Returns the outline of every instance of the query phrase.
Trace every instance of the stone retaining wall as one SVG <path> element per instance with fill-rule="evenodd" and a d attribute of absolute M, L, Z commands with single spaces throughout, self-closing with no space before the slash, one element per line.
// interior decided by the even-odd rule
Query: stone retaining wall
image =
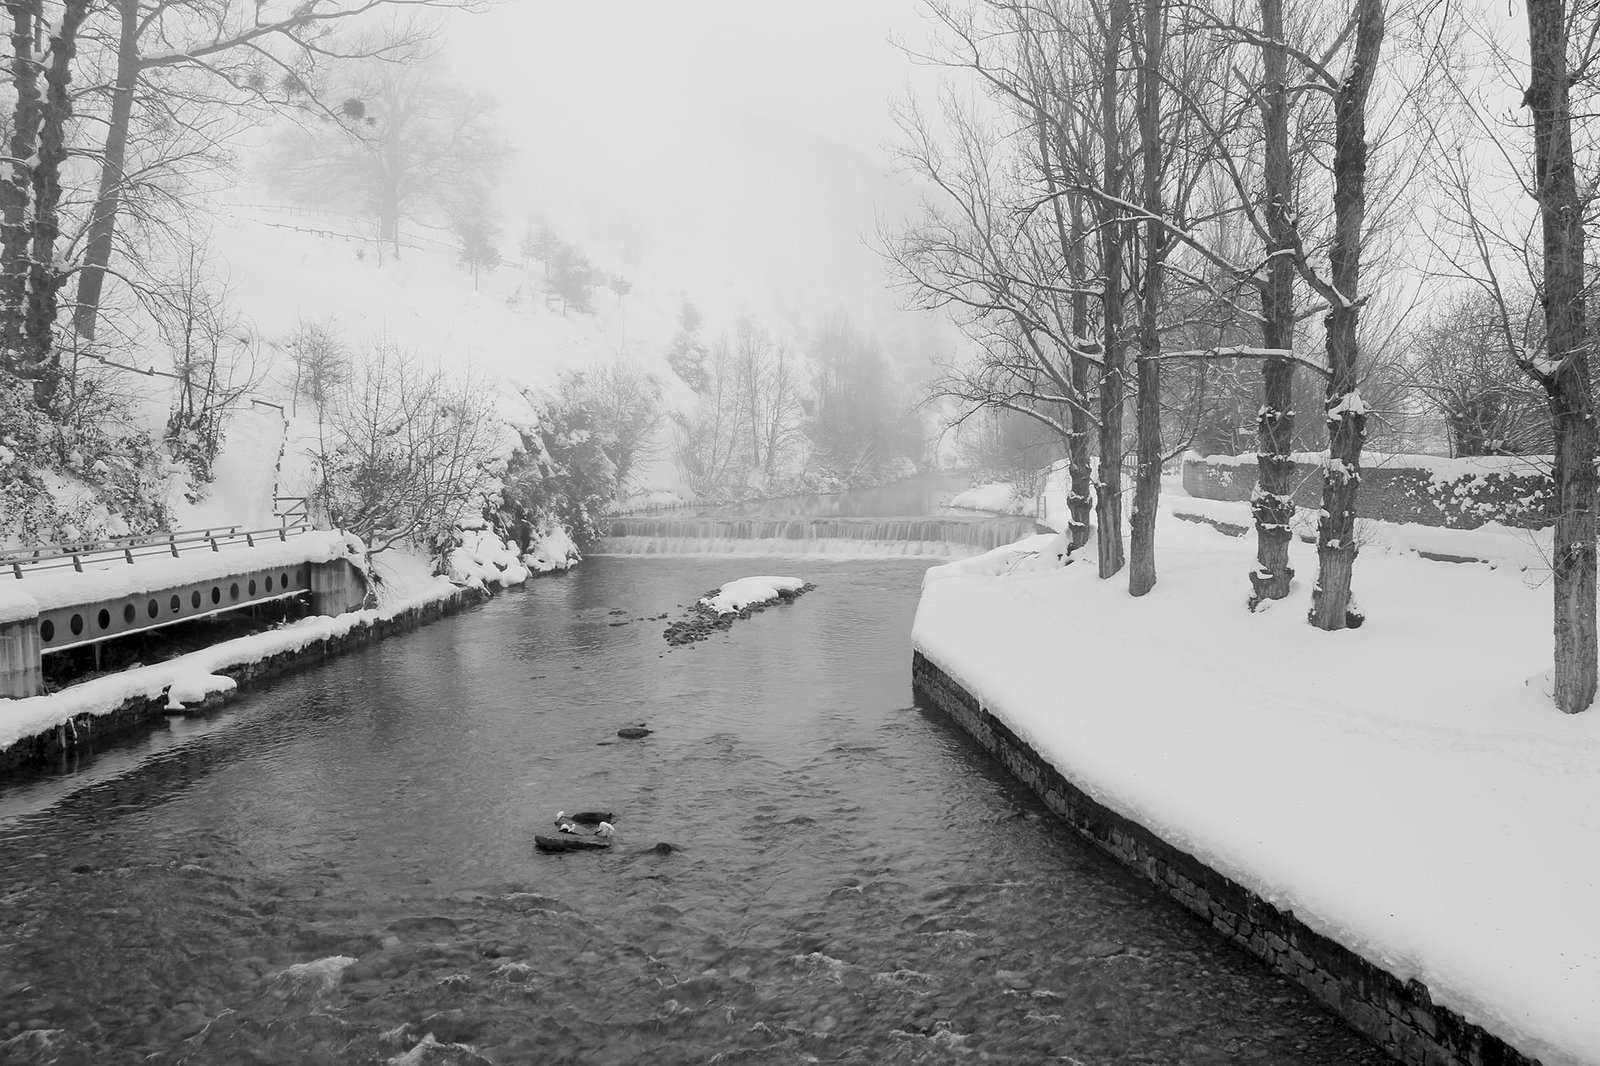
<path fill-rule="evenodd" d="M 358 624 L 344 634 L 322 638 L 298 649 L 281 652 L 266 658 L 223 668 L 215 672 L 233 678 L 239 685 L 232 691 L 210 695 L 203 703 L 189 705 L 184 713 L 197 713 L 222 705 L 242 693 L 250 685 L 292 671 L 312 666 L 388 637 L 412 630 L 487 600 L 491 594 L 483 589 L 461 588 L 445 598 L 407 609 L 391 617 Z M 44 767 L 87 754 L 107 740 L 143 729 L 167 716 L 165 695 L 130 697 L 109 714 L 81 713 L 69 721 L 0 750 L 0 772 L 27 767 Z"/>
<path fill-rule="evenodd" d="M 1383 521 L 1471 529 L 1492 521 L 1512 527 L 1538 529 L 1552 524 L 1553 482 L 1548 473 L 1549 463 L 1537 457 L 1442 460 L 1424 456 L 1376 455 L 1364 457 L 1358 501 L 1359 517 Z M 1204 458 L 1188 457 L 1183 462 L 1183 484 L 1190 497 L 1248 503 L 1257 484 L 1258 470 L 1254 456 L 1216 456 Z M 1298 507 L 1320 510 L 1324 478 L 1319 463 L 1297 455 L 1293 473 L 1294 501 Z"/>
<path fill-rule="evenodd" d="M 913 683 L 916 693 L 950 716 L 1036 794 L 1070 827 L 1159 888 L 1231 942 L 1265 961 L 1272 969 L 1305 987 L 1311 995 L 1406 1066 L 1538 1066 L 1500 1039 L 1432 1002 L 1427 988 L 1414 980 L 1404 982 L 1326 937 L 1131 820 L 1113 812 L 1082 792 L 919 651 L 913 655 Z"/>

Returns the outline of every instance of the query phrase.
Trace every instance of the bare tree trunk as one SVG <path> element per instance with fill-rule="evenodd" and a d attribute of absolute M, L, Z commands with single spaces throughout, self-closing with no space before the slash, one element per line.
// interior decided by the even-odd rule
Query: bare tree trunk
<path fill-rule="evenodd" d="M 74 111 L 70 91 L 71 63 L 76 53 L 77 35 L 91 0 L 66 0 L 59 30 L 52 36 L 45 70 L 46 98 L 40 114 L 38 153 L 33 175 L 33 212 L 26 313 L 24 318 L 23 359 L 26 374 L 34 379 L 35 401 L 46 410 L 53 405 L 60 378 L 59 353 L 53 344 L 58 292 L 67 277 L 55 264 L 55 245 L 59 232 L 60 170 L 67 156 L 66 129 Z"/>
<path fill-rule="evenodd" d="M 1068 468 L 1070 483 L 1068 499 L 1069 529 L 1068 550 L 1073 551 L 1087 543 L 1090 535 L 1090 521 L 1094 500 L 1090 485 L 1092 472 L 1089 416 L 1079 404 L 1069 408 Z M 1086 360 L 1073 357 L 1070 368 L 1070 381 L 1077 395 L 1088 398 L 1088 364 Z M 1082 326 L 1087 326 L 1087 307 L 1080 318 L 1075 308 L 1074 321 Z"/>
<path fill-rule="evenodd" d="M 1366 106 L 1384 33 L 1384 0 L 1358 0 L 1357 25 L 1351 58 L 1334 103 L 1335 140 L 1333 166 L 1334 231 L 1329 250 L 1331 293 L 1325 327 L 1330 376 L 1325 411 L 1330 440 L 1318 541 L 1319 572 L 1309 615 L 1311 623 L 1327 631 L 1359 626 L 1364 617 L 1352 607 L 1351 577 L 1357 549 L 1355 524 L 1366 409 L 1358 390 L 1357 372 L 1360 275 L 1368 147 L 1365 141 Z"/>
<path fill-rule="evenodd" d="M 6 9 L 11 23 L 9 36 L 13 54 L 9 71 L 15 97 L 5 179 L 0 182 L 0 368 L 13 371 L 19 369 L 27 284 L 27 252 L 31 233 L 28 220 L 28 208 L 31 200 L 32 174 L 28 161 L 35 155 L 41 103 L 38 85 L 39 63 L 33 51 L 34 29 L 40 17 L 39 0 L 7 0 Z"/>
<path fill-rule="evenodd" d="M 399 231 L 400 197 L 401 149 L 391 131 L 385 148 L 384 171 L 382 182 L 379 207 L 379 239 L 390 243 L 396 260 L 400 257 Z M 563 313 L 565 313 L 565 300 L 563 300 Z M 549 277 L 548 259 L 546 270 Z"/>
<path fill-rule="evenodd" d="M 117 220 L 121 205 L 133 101 L 140 74 L 138 41 L 140 0 L 117 0 L 118 17 L 120 21 L 117 66 L 97 197 L 88 226 L 82 268 L 79 275 L 74 320 L 76 334 L 85 341 L 94 339 L 106 272 L 114 246 Z"/>
<path fill-rule="evenodd" d="M 1251 501 L 1257 537 L 1257 567 L 1251 574 L 1251 609 L 1266 601 L 1287 597 L 1295 573 L 1288 563 L 1294 514 L 1291 452 L 1294 425 L 1293 398 L 1294 363 L 1289 359 L 1268 357 L 1263 366 L 1263 401 L 1257 421 L 1258 482 Z M 1263 49 L 1264 83 L 1261 92 L 1261 119 L 1264 148 L 1263 178 L 1266 222 L 1270 241 L 1266 278 L 1262 292 L 1263 346 L 1270 350 L 1292 350 L 1295 331 L 1294 286 L 1295 267 L 1288 253 L 1294 244 L 1291 217 L 1293 174 L 1290 160 L 1286 52 L 1270 44 Z M 1270 42 L 1283 42 L 1282 0 L 1260 0 L 1262 34 Z"/>
<path fill-rule="evenodd" d="M 1130 526 L 1129 592 L 1135 597 L 1148 593 L 1156 584 L 1155 536 L 1159 502 L 1162 455 L 1160 412 L 1161 369 L 1159 360 L 1161 345 L 1158 316 L 1163 280 L 1162 257 L 1162 229 L 1158 221 L 1162 211 L 1160 121 L 1160 66 L 1162 59 L 1164 0 L 1143 0 L 1143 54 L 1138 65 L 1139 119 L 1143 166 L 1141 207 L 1151 217 L 1145 222 L 1144 259 L 1140 297 L 1140 331 L 1137 370 L 1138 385 L 1136 431 L 1138 464 Z"/>
<path fill-rule="evenodd" d="M 1100 207 L 1103 283 L 1103 372 L 1100 387 L 1100 450 L 1096 499 L 1098 576 L 1106 580 L 1120 571 L 1125 563 L 1121 513 L 1122 495 L 1121 471 L 1125 360 L 1121 333 L 1124 294 L 1123 257 L 1124 234 L 1117 207 Z M 1101 79 L 1101 134 L 1104 163 L 1104 192 L 1108 198 L 1120 198 L 1122 177 L 1121 140 L 1118 110 L 1119 66 L 1127 7 L 1126 0 L 1109 0 Z"/>
<path fill-rule="evenodd" d="M 1074 403 L 1067 403 L 1065 443 L 1068 467 L 1068 553 L 1088 543 L 1093 503 L 1088 415 L 1084 407 L 1088 400 L 1088 362 L 1077 353 L 1068 352 L 1068 379 Z M 1034 113 L 1038 151 L 1062 257 L 1067 264 L 1070 277 L 1081 280 L 1086 277 L 1083 242 L 1085 238 L 1081 198 L 1072 197 L 1072 218 L 1069 226 L 1052 159 L 1049 123 L 1041 107 L 1036 106 Z M 1088 297 L 1079 283 L 1071 296 L 1071 326 L 1074 340 L 1086 336 L 1089 328 Z M 1038 99 L 1044 99 L 1046 87 L 1034 70 L 1031 51 L 1024 44 L 1024 56 L 1028 60 L 1029 80 Z M 1024 17 L 1020 25 L 1031 32 Z"/>
<path fill-rule="evenodd" d="M 1543 235 L 1543 303 L 1549 372 L 1536 375 L 1546 390 L 1555 441 L 1553 476 L 1558 497 L 1553 545 L 1554 597 L 1554 699 L 1561 711 L 1573 713 L 1587 709 L 1594 701 L 1597 681 L 1596 587 L 1596 434 L 1587 349 L 1588 337 L 1584 301 L 1584 200 L 1578 193 L 1572 141 L 1567 59 L 1568 37 L 1564 0 L 1528 0 L 1531 76 L 1525 99 L 1534 120 L 1536 185 Z"/>

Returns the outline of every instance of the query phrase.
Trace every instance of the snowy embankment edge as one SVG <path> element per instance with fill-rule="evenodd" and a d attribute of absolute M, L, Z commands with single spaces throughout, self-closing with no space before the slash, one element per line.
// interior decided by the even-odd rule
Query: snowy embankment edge
<path fill-rule="evenodd" d="M 278 629 L 233 639 L 166 661 L 96 678 L 53 694 L 17 699 L 0 699 L 0 764 L 5 764 L 8 750 L 58 728 L 114 714 L 133 702 L 154 701 L 179 709 L 168 701 L 169 691 L 179 701 L 198 702 L 210 696 L 233 691 L 237 683 L 222 672 L 258 663 L 277 656 L 295 656 L 311 648 L 433 606 L 450 606 L 453 600 L 477 602 L 489 594 L 482 586 L 456 586 L 441 578 L 436 585 L 415 592 L 383 608 L 360 610 L 332 617 L 308 617 Z"/>
<path fill-rule="evenodd" d="M 928 573 L 912 646 L 1067 781 L 1095 801 L 1404 983 L 1417 979 L 1438 1004 L 1547 1065 L 1600 1063 L 1600 1020 L 1589 1007 L 1600 990 L 1600 922 L 1591 914 L 1600 823 L 1579 801 L 1600 785 L 1600 716 L 1561 716 L 1539 690 L 1539 674 L 1548 667 L 1548 598 L 1512 569 L 1443 566 L 1406 556 L 1374 556 L 1361 575 L 1369 626 L 1342 634 L 1320 634 L 1304 625 L 1304 579 L 1295 600 L 1256 616 L 1242 610 L 1252 544 L 1168 522 L 1158 592 L 1136 602 L 1119 581 L 1096 581 L 1091 546 L 1071 568 L 1047 568 L 1048 536 Z M 1295 565 L 1303 576 L 1316 570 L 1309 549 L 1296 545 Z"/>
<path fill-rule="evenodd" d="M 324 657 L 332 644 L 354 635 L 374 638 L 402 631 L 489 598 L 489 583 L 477 577 L 462 585 L 440 576 L 421 583 L 410 582 L 377 608 L 359 610 L 331 617 L 311 616 L 280 628 L 228 640 L 161 663 L 134 668 L 81 683 L 53 694 L 17 699 L 0 699 L 0 767 L 27 761 L 12 749 L 27 747 L 58 730 L 70 730 L 73 736 L 58 738 L 65 747 L 75 746 L 77 728 L 141 705 L 148 709 L 147 717 L 161 711 L 181 709 L 184 703 L 214 702 L 238 691 L 238 682 L 228 671 L 248 673 L 252 667 L 275 659 L 275 668 L 252 676 L 251 680 Z M 507 587 L 521 580 L 492 582 Z"/>

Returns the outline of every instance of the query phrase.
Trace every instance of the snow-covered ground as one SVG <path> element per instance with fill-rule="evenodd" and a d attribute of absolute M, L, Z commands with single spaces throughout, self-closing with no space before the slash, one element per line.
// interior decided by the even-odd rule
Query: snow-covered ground
<path fill-rule="evenodd" d="M 993 482 L 976 485 L 955 495 L 948 501 L 948 507 L 1004 514 L 1029 514 L 1035 512 L 1036 497 L 1021 494 L 1013 484 L 1002 482 Z"/>
<path fill-rule="evenodd" d="M 316 407 L 297 386 L 289 344 L 304 325 L 328 329 L 354 358 L 383 345 L 476 383 L 479 394 L 510 426 L 527 426 L 534 416 L 528 399 L 549 400 L 570 375 L 614 362 L 635 365 L 658 389 L 664 410 L 681 410 L 696 402 L 693 393 L 671 370 L 666 357 L 687 299 L 704 315 L 701 337 L 706 344 L 746 314 L 791 346 L 798 340 L 786 304 L 726 262 L 713 269 L 660 252 L 632 263 L 596 238 L 579 245 L 604 276 L 625 276 L 631 287 L 624 297 L 599 284 L 589 313 L 562 307 L 541 265 L 510 261 L 474 280 L 446 242 L 406 248 L 398 259 L 363 236 L 371 227 L 355 217 L 285 208 L 260 191 L 246 186 L 194 201 L 195 234 L 205 248 L 207 278 L 227 295 L 227 314 L 238 315 L 233 334 L 249 343 L 237 356 L 231 379 L 252 384 L 229 413 L 212 481 L 192 486 L 178 464 L 168 464 L 166 497 L 178 529 L 234 525 L 256 529 L 278 524 L 274 496 L 307 495 L 316 481 L 311 455 L 329 445 Z M 128 399 L 135 424 L 160 440 L 173 397 L 172 358 L 153 321 L 130 311 L 117 320 L 125 332 L 112 364 L 95 367 L 109 393 Z M 99 506 L 94 490 L 75 474 L 42 473 L 63 508 L 83 508 L 106 533 L 127 532 L 119 517 Z M 630 491 L 661 499 L 679 499 L 683 489 L 674 465 L 651 452 L 635 471 Z M 517 438 L 508 432 L 503 449 L 509 453 Z"/>
<path fill-rule="evenodd" d="M 1547 694 L 1551 654 L 1551 596 L 1535 542 L 1518 553 L 1505 532 L 1444 531 L 1516 566 L 1435 563 L 1374 540 L 1356 563 L 1356 589 L 1368 620 L 1361 629 L 1325 634 L 1304 621 L 1316 565 L 1312 546 L 1292 544 L 1297 586 L 1291 598 L 1255 615 L 1244 610 L 1255 542 L 1171 517 L 1197 501 L 1167 492 L 1158 537 L 1159 585 L 1143 599 L 1128 596 L 1125 577 L 1097 580 L 1092 544 L 1072 566 L 1055 565 L 1048 536 L 929 570 L 913 633 L 915 645 L 1087 793 L 1403 979 L 1416 976 L 1444 1004 L 1551 1066 L 1600 1061 L 1600 746 L 1600 709 L 1569 717 L 1556 712 Z"/>

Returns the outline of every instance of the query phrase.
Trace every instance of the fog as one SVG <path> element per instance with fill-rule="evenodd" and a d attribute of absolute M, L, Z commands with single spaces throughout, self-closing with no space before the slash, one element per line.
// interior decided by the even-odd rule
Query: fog
<path fill-rule="evenodd" d="M 926 77 L 893 41 L 919 39 L 924 29 L 916 0 L 835 0 L 803 5 L 744 0 L 697 0 L 692 5 L 630 0 L 601 4 L 516 0 L 488 14 L 455 18 L 449 32 L 451 63 L 461 78 L 503 100 L 502 121 L 519 152 L 502 185 L 502 206 L 508 230 L 538 218 L 615 246 L 631 244 L 692 282 L 696 270 L 758 282 L 781 306 L 819 308 L 838 304 L 881 324 L 894 304 L 880 261 L 867 244 L 878 217 L 901 214 L 916 198 L 884 149 L 895 137 L 890 103 Z"/>

